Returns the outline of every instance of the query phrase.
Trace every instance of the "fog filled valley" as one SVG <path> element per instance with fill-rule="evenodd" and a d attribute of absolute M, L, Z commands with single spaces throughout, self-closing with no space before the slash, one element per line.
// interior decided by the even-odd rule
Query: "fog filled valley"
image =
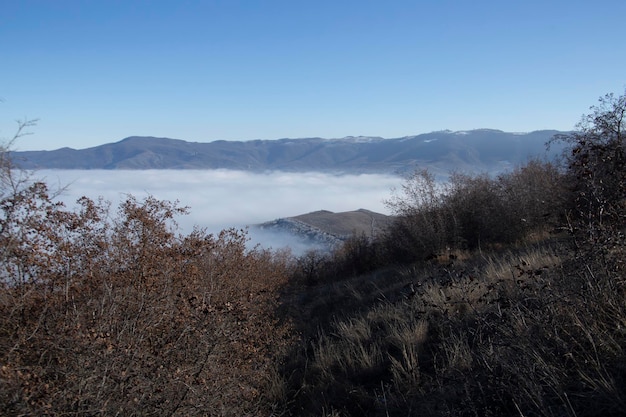
<path fill-rule="evenodd" d="M 231 170 L 42 170 L 25 173 L 14 165 L 9 147 L 0 148 L 0 411 L 4 415 L 328 416 L 623 416 L 626 409 L 626 158 L 624 131 L 626 96 L 606 95 L 575 130 L 553 138 L 564 151 L 560 159 L 532 158 L 497 172 L 449 172 L 447 179 L 421 166 L 403 174 L 256 173 Z M 287 217 L 325 224 L 337 219 L 330 212 L 346 212 L 344 232 L 361 220 L 361 231 L 329 248 L 277 235 L 262 235 L 251 226 Z"/>
<path fill-rule="evenodd" d="M 140 199 L 151 196 L 161 200 L 176 201 L 189 209 L 187 214 L 175 217 L 180 233 L 189 233 L 196 227 L 204 229 L 209 233 L 218 234 L 221 230 L 230 228 L 247 229 L 250 245 L 259 244 L 266 248 L 276 249 L 288 247 L 300 255 L 315 244 L 299 236 L 279 230 L 263 230 L 254 226 L 267 222 L 320 210 L 343 212 L 364 208 L 378 213 L 389 214 L 389 209 L 383 202 L 391 196 L 391 190 L 400 186 L 403 179 L 396 175 L 376 174 L 338 175 L 316 172 L 294 173 L 281 172 L 257 173 L 227 170 L 41 170 L 31 173 L 33 177 L 43 179 L 52 190 L 61 189 L 58 199 L 71 209 L 80 197 L 86 196 L 95 200 L 102 198 L 110 202 L 114 208 L 130 194 Z"/>

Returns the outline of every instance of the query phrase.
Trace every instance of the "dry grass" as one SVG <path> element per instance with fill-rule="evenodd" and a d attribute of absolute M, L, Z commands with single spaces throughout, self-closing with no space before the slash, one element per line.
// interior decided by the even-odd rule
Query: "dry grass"
<path fill-rule="evenodd" d="M 289 386 L 298 393 L 294 400 L 300 415 L 322 415 L 329 410 L 338 415 L 400 416 L 407 415 L 542 415 L 549 416 L 620 415 L 623 410 L 626 375 L 624 348 L 626 342 L 623 276 L 619 271 L 608 270 L 591 259 L 581 259 L 565 248 L 545 245 L 514 249 L 498 254 L 481 252 L 472 257 L 443 264 L 439 262 L 403 267 L 376 280 L 380 296 L 375 300 L 360 293 L 360 309 L 343 311 L 309 339 L 296 355 L 307 364 L 291 375 Z M 415 293 L 406 292 L 406 282 L 414 282 Z M 286 369 L 293 369 L 303 364 L 296 359 Z M 356 291 L 351 280 L 352 294 Z"/>

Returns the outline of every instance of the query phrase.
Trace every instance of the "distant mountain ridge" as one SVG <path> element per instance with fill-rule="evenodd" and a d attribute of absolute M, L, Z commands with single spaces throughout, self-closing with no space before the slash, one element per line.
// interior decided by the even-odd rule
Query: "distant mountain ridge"
<path fill-rule="evenodd" d="M 546 155 L 545 143 L 561 131 L 544 130 L 527 133 L 513 133 L 490 129 L 479 129 L 459 132 L 442 131 L 391 139 L 376 137 L 347 137 L 339 139 L 312 138 L 238 141 L 189 142 L 177 139 L 132 136 L 117 142 L 79 150 L 68 148 L 63 148 L 51 151 L 34 151 L 12 152 L 11 156 L 17 166 L 26 169 L 232 169 L 259 172 L 273 170 L 297 172 L 318 171 L 361 173 L 400 173 L 423 165 L 435 170 L 500 170 L 526 161 L 529 157 Z M 551 155 L 557 153 L 559 149 L 551 149 Z"/>

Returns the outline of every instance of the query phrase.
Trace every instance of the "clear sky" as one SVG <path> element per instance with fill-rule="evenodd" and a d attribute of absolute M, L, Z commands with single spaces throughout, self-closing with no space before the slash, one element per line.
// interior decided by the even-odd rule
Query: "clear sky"
<path fill-rule="evenodd" d="M 397 137 L 445 129 L 495 128 L 510 131 L 529 131 L 548 128 L 571 130 L 598 97 L 608 92 L 623 93 L 626 85 L 626 0 L 500 0 L 496 1 L 320 0 L 122 1 L 0 0 L 0 139 L 12 136 L 17 118 L 40 118 L 32 133 L 15 144 L 18 149 L 83 148 L 116 141 L 132 135 L 161 136 L 196 141 L 263 139 L 318 136 L 327 138 L 354 135 Z"/>

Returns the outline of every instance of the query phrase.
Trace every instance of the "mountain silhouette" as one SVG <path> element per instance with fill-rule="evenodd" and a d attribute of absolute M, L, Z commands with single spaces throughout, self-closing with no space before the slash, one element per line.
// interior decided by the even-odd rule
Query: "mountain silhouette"
<path fill-rule="evenodd" d="M 274 170 L 294 172 L 318 171 L 344 173 L 401 173 L 420 167 L 428 167 L 435 171 L 447 172 L 451 170 L 474 171 L 499 171 L 525 162 L 530 157 L 554 156 L 560 149 L 551 149 L 548 155 L 544 144 L 560 131 L 546 130 L 525 133 L 513 133 L 489 129 L 480 129 L 460 132 L 442 131 L 391 139 L 376 137 L 347 137 L 339 139 L 312 138 L 240 141 L 189 142 L 177 139 L 132 136 L 117 142 L 84 149 L 63 148 L 51 151 L 27 151 L 11 153 L 12 160 L 18 167 L 28 169 L 230 169 L 260 172 Z"/>

